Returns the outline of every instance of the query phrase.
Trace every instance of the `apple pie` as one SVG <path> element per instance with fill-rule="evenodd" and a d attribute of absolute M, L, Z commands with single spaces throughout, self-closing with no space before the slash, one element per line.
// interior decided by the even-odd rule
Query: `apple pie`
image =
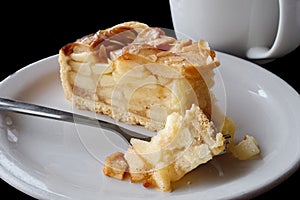
<path fill-rule="evenodd" d="M 62 47 L 59 52 L 60 75 L 63 89 L 67 99 L 80 109 L 84 109 L 109 116 L 116 120 L 131 124 L 141 125 L 150 130 L 157 131 L 164 128 L 167 116 L 174 112 L 182 114 L 194 104 L 198 105 L 210 120 L 214 99 L 210 91 L 214 83 L 214 68 L 218 67 L 220 63 L 215 54 L 206 41 L 202 40 L 195 42 L 191 40 L 177 40 L 173 37 L 167 36 L 162 28 L 153 28 L 143 23 L 131 21 L 122 23 L 83 37 Z"/>
<path fill-rule="evenodd" d="M 236 129 L 234 122 L 223 114 L 215 104 L 216 100 L 211 90 L 214 85 L 214 70 L 220 63 L 214 51 L 210 49 L 208 43 L 204 40 L 195 41 L 189 40 L 178 40 L 173 37 L 166 35 L 164 29 L 150 27 L 146 24 L 134 21 L 122 23 L 83 37 L 62 47 L 59 51 L 60 77 L 66 98 L 77 108 L 88 110 L 101 114 L 107 115 L 116 120 L 129 124 L 143 125 L 146 129 L 158 132 L 149 142 L 132 138 L 128 149 L 124 152 L 117 152 L 107 156 L 103 168 L 104 175 L 123 180 L 128 173 L 132 182 L 143 182 L 145 187 L 154 187 L 162 191 L 172 191 L 172 182 L 178 180 L 198 166 L 207 162 L 224 151 L 226 147 L 239 159 L 247 159 L 259 153 L 256 141 L 251 137 L 247 137 L 237 146 L 233 146 L 234 133 Z M 215 126 L 213 112 L 222 118 L 221 126 Z M 224 134 L 231 135 L 230 144 L 225 144 Z"/>

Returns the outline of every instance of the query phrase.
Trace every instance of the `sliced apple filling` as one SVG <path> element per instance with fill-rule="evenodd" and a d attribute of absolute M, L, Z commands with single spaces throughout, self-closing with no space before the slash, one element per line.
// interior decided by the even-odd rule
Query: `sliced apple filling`
<path fill-rule="evenodd" d="M 127 66 L 122 62 L 117 62 L 112 66 L 116 69 L 110 69 L 113 67 L 98 66 L 98 68 L 103 67 L 102 74 L 96 74 L 91 70 L 86 70 L 91 67 L 84 65 L 80 66 L 69 72 L 69 82 L 74 94 L 87 100 L 97 102 L 103 102 L 103 104 L 111 105 L 111 112 L 113 117 L 117 120 L 126 121 L 126 116 L 119 115 L 120 112 L 129 112 L 144 118 L 147 122 L 154 123 L 156 127 L 146 126 L 146 124 L 141 124 L 152 130 L 162 129 L 165 123 L 166 116 L 174 112 L 178 112 L 182 113 L 193 103 L 198 101 L 197 97 L 191 84 L 185 77 L 169 69 L 164 69 L 166 66 L 146 62 L 144 64 L 130 62 L 132 68 L 117 70 L 121 67 Z M 159 68 L 166 72 L 158 75 Z M 205 106 L 206 100 L 202 106 Z M 102 70 L 97 69 L 98 72 Z M 95 109 L 89 107 L 89 109 Z"/>

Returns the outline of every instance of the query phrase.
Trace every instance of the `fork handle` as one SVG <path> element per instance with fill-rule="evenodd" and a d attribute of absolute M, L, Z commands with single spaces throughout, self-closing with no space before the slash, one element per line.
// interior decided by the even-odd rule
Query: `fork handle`
<path fill-rule="evenodd" d="M 15 100 L 3 98 L 0 97 L 0 110 L 10 111 L 12 112 L 19 113 L 46 118 L 75 123 L 79 123 L 85 125 L 96 127 L 102 126 L 101 127 L 109 130 L 116 129 L 117 126 L 104 121 L 77 114 L 51 108 L 38 105 L 25 102 L 23 102 Z"/>
<path fill-rule="evenodd" d="M 100 127 L 110 131 L 112 131 L 120 135 L 124 138 L 129 142 L 132 137 L 137 137 L 146 141 L 148 141 L 152 138 L 128 129 L 124 127 L 120 128 L 118 125 L 101 120 L 81 115 L 69 112 L 34 104 L 29 103 L 0 97 L 0 110 L 10 111 L 12 112 L 25 114 L 35 116 L 58 120 L 68 122 L 81 124 L 98 128 Z"/>

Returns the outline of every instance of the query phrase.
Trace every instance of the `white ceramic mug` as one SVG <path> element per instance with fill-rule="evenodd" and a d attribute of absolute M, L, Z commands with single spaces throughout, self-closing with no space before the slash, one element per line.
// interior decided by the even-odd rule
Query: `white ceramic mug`
<path fill-rule="evenodd" d="M 169 0 L 174 29 L 178 38 L 182 40 L 185 35 L 195 40 L 204 39 L 209 43 L 212 49 L 251 59 L 269 59 L 281 57 L 289 53 L 298 47 L 300 43 L 300 0 Z"/>

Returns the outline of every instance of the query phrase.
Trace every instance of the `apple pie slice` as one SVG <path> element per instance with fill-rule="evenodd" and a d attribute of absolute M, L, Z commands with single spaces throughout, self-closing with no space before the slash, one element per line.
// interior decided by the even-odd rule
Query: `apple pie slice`
<path fill-rule="evenodd" d="M 90 110 L 94 112 L 107 115 L 116 120 L 131 124 L 141 125 L 150 130 L 157 131 L 164 128 L 167 116 L 174 112 L 182 114 L 194 104 L 198 105 L 209 119 L 212 112 L 213 99 L 210 90 L 214 83 L 214 68 L 220 65 L 214 51 L 210 49 L 207 42 L 203 40 L 196 42 L 189 40 L 178 40 L 165 34 L 161 28 L 153 28 L 143 23 L 133 21 L 122 23 L 83 37 L 62 47 L 59 52 L 60 74 L 62 85 L 66 98 L 74 104 L 77 108 Z"/>
<path fill-rule="evenodd" d="M 153 186 L 162 191 L 172 191 L 171 183 L 180 179 L 186 174 L 201 164 L 208 162 L 214 156 L 219 154 L 225 149 L 223 134 L 230 134 L 232 141 L 235 130 L 235 124 L 221 112 L 217 114 L 224 119 L 223 126 L 217 128 L 212 121 L 212 116 L 216 110 L 215 98 L 211 91 L 214 84 L 214 69 L 220 65 L 214 51 L 210 49 L 207 41 L 178 40 L 165 34 L 162 29 L 150 27 L 146 24 L 134 21 L 122 23 L 83 37 L 62 47 L 59 52 L 60 76 L 66 98 L 79 109 L 84 109 L 109 116 L 116 120 L 131 124 L 141 125 L 150 130 L 158 132 L 149 142 L 136 139 L 131 139 L 131 144 L 126 152 L 119 152 L 108 155 L 103 170 L 105 175 L 119 179 L 124 179 L 124 175 L 129 173 L 132 182 L 143 182 L 146 187 Z"/>

